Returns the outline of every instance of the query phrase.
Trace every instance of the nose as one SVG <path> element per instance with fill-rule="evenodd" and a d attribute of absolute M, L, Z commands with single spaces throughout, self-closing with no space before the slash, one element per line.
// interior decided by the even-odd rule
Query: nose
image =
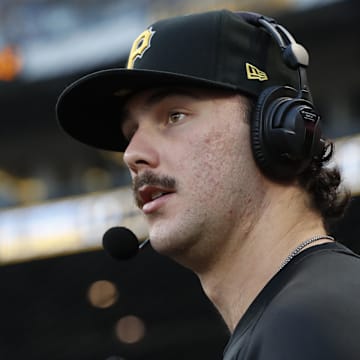
<path fill-rule="evenodd" d="M 138 174 L 139 170 L 150 168 L 156 168 L 159 164 L 159 154 L 156 147 L 156 142 L 155 135 L 151 130 L 146 127 L 139 126 L 135 133 L 132 137 L 124 153 L 124 161 L 127 166 L 133 174 Z"/>

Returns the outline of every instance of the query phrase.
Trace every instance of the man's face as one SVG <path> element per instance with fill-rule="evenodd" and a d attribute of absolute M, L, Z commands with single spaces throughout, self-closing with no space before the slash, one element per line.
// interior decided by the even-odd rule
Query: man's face
<path fill-rule="evenodd" d="M 199 257 L 206 256 L 226 243 L 226 238 L 231 236 L 243 221 L 244 225 L 255 195 L 260 176 L 252 158 L 250 147 L 249 126 L 245 120 L 247 100 L 239 95 L 226 92 L 191 89 L 160 89 L 141 91 L 127 101 L 122 128 L 123 133 L 130 140 L 123 159 L 129 168 L 133 181 L 134 193 L 137 204 L 144 214 L 149 224 L 149 233 L 152 245 L 159 252 L 173 257 L 186 264 L 190 258 L 200 262 Z"/>

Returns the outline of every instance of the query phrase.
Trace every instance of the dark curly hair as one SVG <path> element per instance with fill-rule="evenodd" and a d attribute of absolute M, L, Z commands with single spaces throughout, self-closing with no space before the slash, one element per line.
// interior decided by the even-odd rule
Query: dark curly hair
<path fill-rule="evenodd" d="M 349 190 L 342 186 L 342 179 L 338 166 L 326 166 L 332 157 L 334 150 L 334 143 L 328 140 L 324 148 L 323 155 L 319 158 L 314 158 L 306 169 L 298 177 L 298 181 L 301 187 L 305 189 L 310 196 L 311 207 L 319 212 L 323 219 L 325 228 L 329 232 L 332 224 L 343 216 L 350 201 L 351 195 Z"/>

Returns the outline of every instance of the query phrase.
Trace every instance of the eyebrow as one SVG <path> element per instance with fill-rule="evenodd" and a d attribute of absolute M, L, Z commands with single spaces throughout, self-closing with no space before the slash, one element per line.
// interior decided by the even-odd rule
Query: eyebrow
<path fill-rule="evenodd" d="M 194 91 L 189 90 L 181 88 L 162 88 L 154 91 L 143 103 L 146 109 L 170 97 L 177 96 L 185 96 L 197 100 L 202 99 L 200 95 L 194 93 Z M 126 106 L 122 110 L 122 115 L 121 113 L 122 120 L 122 124 L 123 124 L 131 119 L 131 115 Z"/>

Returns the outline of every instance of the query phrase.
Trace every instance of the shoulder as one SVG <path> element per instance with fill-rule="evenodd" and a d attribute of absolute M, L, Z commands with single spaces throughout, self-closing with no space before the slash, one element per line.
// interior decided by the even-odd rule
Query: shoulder
<path fill-rule="evenodd" d="M 290 359 L 294 360 L 307 359 L 355 359 L 360 350 L 360 343 L 357 338 L 360 331 L 360 304 L 358 300 L 360 296 L 360 261 L 358 257 L 344 252 L 339 252 L 335 251 L 319 253 L 311 258 L 311 251 L 288 268 L 285 274 L 287 281 L 280 291 L 274 296 L 264 310 L 252 332 L 251 341 L 256 347 L 258 353 L 264 353 L 263 357 L 257 359 Z"/>

